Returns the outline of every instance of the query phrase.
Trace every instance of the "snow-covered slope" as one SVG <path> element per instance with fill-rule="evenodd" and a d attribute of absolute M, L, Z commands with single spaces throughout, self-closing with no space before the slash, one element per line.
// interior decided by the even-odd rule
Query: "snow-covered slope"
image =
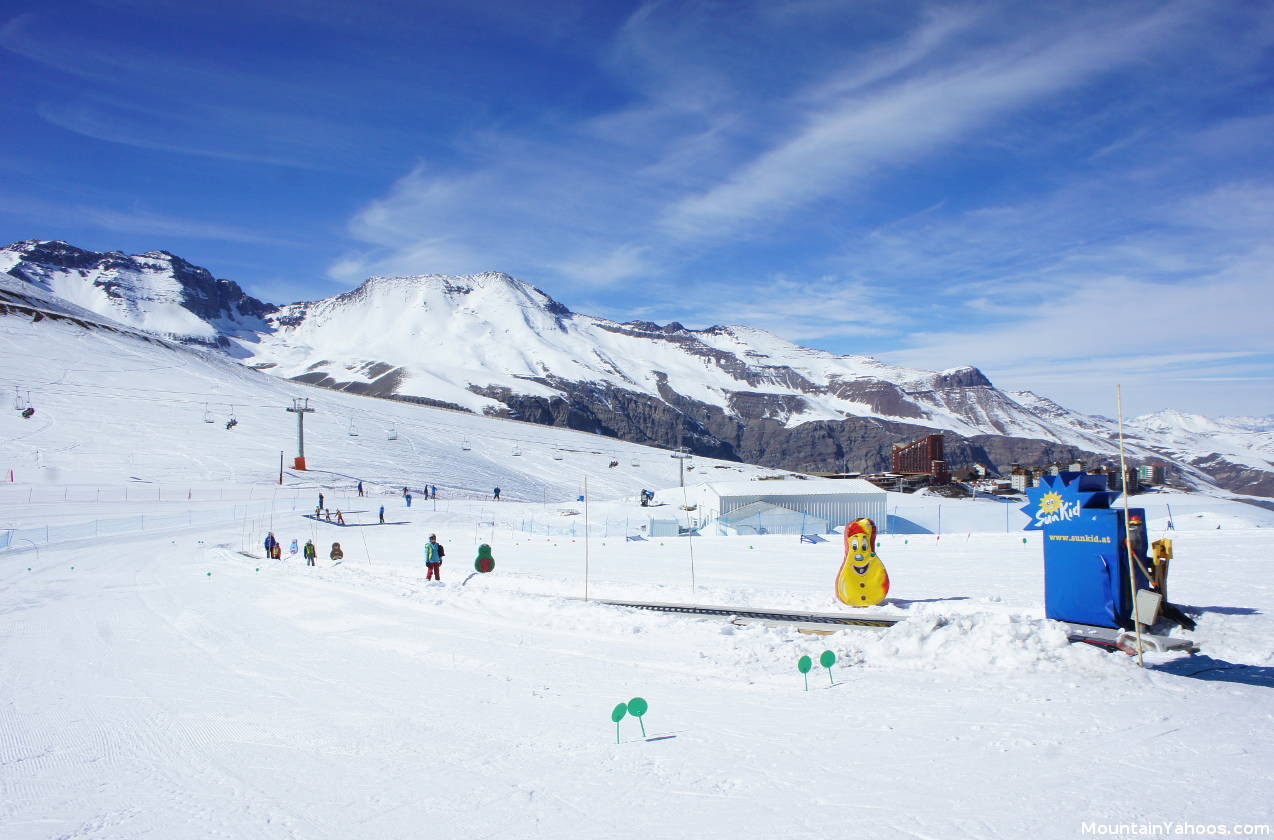
<path fill-rule="evenodd" d="M 114 483 L 133 480 L 187 486 L 210 482 L 267 481 L 278 473 L 282 453 L 289 468 L 297 446 L 295 415 L 286 412 L 294 397 L 307 398 L 316 411 L 305 420 L 305 447 L 311 478 L 372 475 L 394 486 L 435 485 L 452 499 L 486 497 L 497 484 L 510 499 L 575 499 L 583 474 L 596 471 L 593 487 L 609 496 L 635 495 L 640 488 L 676 486 L 679 464 L 664 451 L 580 432 L 320 389 L 253 371 L 215 351 L 163 340 L 117 324 L 50 313 L 36 322 L 24 308 L 0 302 L 0 387 L 6 394 L 0 417 L 0 469 L 28 482 Z M 740 479 L 775 472 L 746 465 L 698 459 L 699 469 Z M 35 415 L 25 420 L 8 404 L 11 398 L 25 406 L 28 396 Z M 239 423 L 230 430 L 224 425 L 232 415 Z"/>
<path fill-rule="evenodd" d="M 763 416 L 789 425 L 854 416 L 914 423 L 966 434 L 999 434 L 1057 440 L 1083 447 L 1104 446 L 1102 441 L 1041 419 L 992 386 L 978 370 L 967 367 L 935 372 L 891 366 L 866 356 L 842 356 L 800 347 L 759 329 L 724 325 L 701 330 L 642 322 L 621 323 L 573 313 L 534 287 L 499 272 L 457 277 L 434 275 L 370 279 L 353 292 L 327 300 L 284 307 L 270 319 L 277 329 L 254 347 L 251 363 L 272 365 L 283 376 L 344 383 L 445 401 L 480 411 L 499 407 L 491 397 L 473 393 L 472 388 L 507 388 L 528 395 L 560 396 L 559 382 L 602 384 L 663 398 L 668 392 L 736 414 L 741 396 L 761 393 L 770 398 Z"/>
<path fill-rule="evenodd" d="M 685 445 L 702 454 L 804 470 L 887 468 L 890 445 L 937 429 L 948 434 L 948 459 L 955 468 L 977 460 L 1005 469 L 1012 461 L 1107 460 L 1117 453 L 1115 422 L 1078 413 L 1031 392 L 1004 393 L 974 367 L 927 371 L 889 365 L 868 356 L 834 354 L 795 345 L 763 330 L 739 325 L 693 330 L 676 323 L 620 322 L 573 313 L 539 289 L 502 273 L 370 278 L 355 290 L 332 298 L 275 307 L 245 296 L 238 287 L 161 250 L 137 256 L 88 252 L 63 243 L 31 240 L 0 249 L 0 294 L 72 313 L 90 313 L 178 340 L 208 344 L 276 376 L 336 389 L 525 419 L 668 447 Z M 1190 487 L 1214 484 L 1240 492 L 1274 495 L 1274 424 L 1267 418 L 1209 421 L 1168 414 L 1130 422 L 1127 437 L 1134 462 L 1174 462 L 1174 479 Z"/>

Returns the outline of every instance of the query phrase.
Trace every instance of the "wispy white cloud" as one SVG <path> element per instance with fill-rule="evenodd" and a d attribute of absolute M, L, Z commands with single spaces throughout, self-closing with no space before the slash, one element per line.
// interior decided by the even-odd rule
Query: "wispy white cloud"
<path fill-rule="evenodd" d="M 754 324 L 796 340 L 930 368 L 972 362 L 1017 385 L 1032 376 L 1070 388 L 1120 369 L 1145 375 L 1259 381 L 1268 345 L 1200 331 L 1193 315 L 1224 322 L 1235 302 L 1260 298 L 1262 238 L 1273 202 L 1261 179 L 1227 179 L 1222 161 L 1231 149 L 1256 150 L 1263 117 L 1235 121 L 1211 133 L 1161 130 L 1174 111 L 1168 92 L 1136 115 L 1119 100 L 1095 95 L 1098 86 L 1141 75 L 1151 85 L 1154 70 L 1217 34 L 1210 11 L 1193 4 L 1066 7 L 1032 19 L 1007 20 L 1003 5 L 911 9 L 891 19 L 894 28 L 828 56 L 802 56 L 790 26 L 830 20 L 844 9 L 814 1 L 784 10 L 743 4 L 723 22 L 707 6 L 652 0 L 631 16 L 601 53 L 604 69 L 632 94 L 592 113 L 547 113 L 539 123 L 497 127 L 463 139 L 463 162 L 420 164 L 350 219 L 349 232 L 362 246 L 332 268 L 334 277 L 390 272 L 506 270 L 544 286 L 565 300 L 591 298 L 611 317 Z M 994 159 L 1017 165 L 1020 180 L 983 193 L 920 189 L 910 204 L 911 172 L 949 159 L 958 167 L 977 155 L 983 172 Z M 762 41 L 784 35 L 771 51 L 793 61 L 755 61 Z M 1155 328 L 1107 326 L 1117 312 L 1130 312 Z M 1238 321 L 1254 331 L 1269 312 L 1257 303 Z M 1212 290 L 1202 307 L 1190 300 L 1202 284 Z M 617 288 L 641 290 L 620 300 L 606 295 Z M 773 79 L 756 76 L 761 63 Z"/>
<path fill-rule="evenodd" d="M 862 181 L 953 144 L 974 130 L 1014 110 L 1083 83 L 1164 45 L 1166 40 L 1180 31 L 1185 10 L 1169 7 L 1145 18 L 1138 15 L 1116 21 L 1094 33 L 1096 21 L 1090 20 L 1051 40 L 1034 33 L 925 74 L 836 99 L 802 118 L 793 135 L 761 153 L 712 188 L 675 203 L 664 216 L 663 227 L 675 236 L 692 237 L 721 235 L 766 218 L 781 216 L 821 196 L 864 187 Z M 872 73 L 849 73 L 843 87 L 855 92 Z M 837 82 L 824 82 L 820 91 L 838 90 Z M 927 49 L 935 38 L 924 37 L 916 41 Z"/>

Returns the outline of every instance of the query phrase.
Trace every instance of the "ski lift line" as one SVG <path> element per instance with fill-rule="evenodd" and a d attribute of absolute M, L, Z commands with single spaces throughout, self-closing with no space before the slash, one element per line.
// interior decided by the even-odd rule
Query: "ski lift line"
<path fill-rule="evenodd" d="M 185 396 L 213 397 L 215 402 L 223 402 L 227 395 L 223 393 L 212 394 L 201 392 L 173 392 L 160 389 L 132 388 L 123 388 L 83 383 L 62 383 L 58 386 L 41 389 L 50 394 L 74 397 L 109 397 L 161 404 L 178 405 L 199 405 L 210 401 L 183 399 L 168 397 L 148 397 L 143 394 L 181 394 Z M 483 439 L 525 445 L 529 448 L 540 448 L 546 445 L 544 439 L 520 436 L 483 434 Z M 453 426 L 415 419 L 399 422 L 406 427 L 426 431 L 442 431 L 453 435 L 457 429 Z M 270 410 L 278 407 L 278 403 L 235 402 L 242 407 Z M 601 452 L 605 456 L 613 458 L 619 456 L 619 452 L 611 449 Z M 467 414 L 476 419 L 481 415 Z M 551 444 L 547 444 L 551 449 L 559 448 Z M 374 412 L 378 415 L 385 416 L 384 412 Z M 575 434 L 580 434 L 579 430 L 571 430 Z M 362 410 L 366 415 L 374 413 Z M 541 427 L 547 431 L 553 427 Z"/>

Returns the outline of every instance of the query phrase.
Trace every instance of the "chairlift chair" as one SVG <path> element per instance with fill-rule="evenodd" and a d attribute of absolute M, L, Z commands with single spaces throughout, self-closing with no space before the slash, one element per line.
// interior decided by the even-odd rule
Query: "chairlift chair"
<path fill-rule="evenodd" d="M 522 453 L 521 449 L 515 445 L 512 451 L 512 456 L 520 456 Z"/>
<path fill-rule="evenodd" d="M 470 442 L 467 438 L 461 440 L 461 447 L 462 451 L 471 451 L 471 446 Z"/>
<path fill-rule="evenodd" d="M 208 403 L 205 403 L 205 409 L 203 417 L 203 421 L 206 423 L 211 423 L 215 422 L 210 410 Z"/>
<path fill-rule="evenodd" d="M 358 436 L 358 433 L 352 417 L 351 418 L 348 433 L 349 436 Z"/>
<path fill-rule="evenodd" d="M 560 451 L 554 451 L 553 456 L 553 460 L 559 461 L 563 460 L 563 456 Z"/>
<path fill-rule="evenodd" d="M 634 458 L 630 464 L 634 467 L 638 467 L 640 466 L 640 462 L 638 459 Z"/>
<path fill-rule="evenodd" d="M 398 437 L 395 424 L 388 431 L 387 440 L 396 440 Z"/>

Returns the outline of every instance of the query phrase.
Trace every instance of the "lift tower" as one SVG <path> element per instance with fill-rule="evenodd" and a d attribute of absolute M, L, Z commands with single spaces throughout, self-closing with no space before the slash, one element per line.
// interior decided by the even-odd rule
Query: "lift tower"
<path fill-rule="evenodd" d="M 308 406 L 308 398 L 293 398 L 293 406 L 285 410 L 296 414 L 298 422 L 298 454 L 294 462 L 294 469 L 304 472 L 307 468 L 305 460 L 304 447 L 304 429 L 303 422 L 305 414 L 316 410 Z"/>

